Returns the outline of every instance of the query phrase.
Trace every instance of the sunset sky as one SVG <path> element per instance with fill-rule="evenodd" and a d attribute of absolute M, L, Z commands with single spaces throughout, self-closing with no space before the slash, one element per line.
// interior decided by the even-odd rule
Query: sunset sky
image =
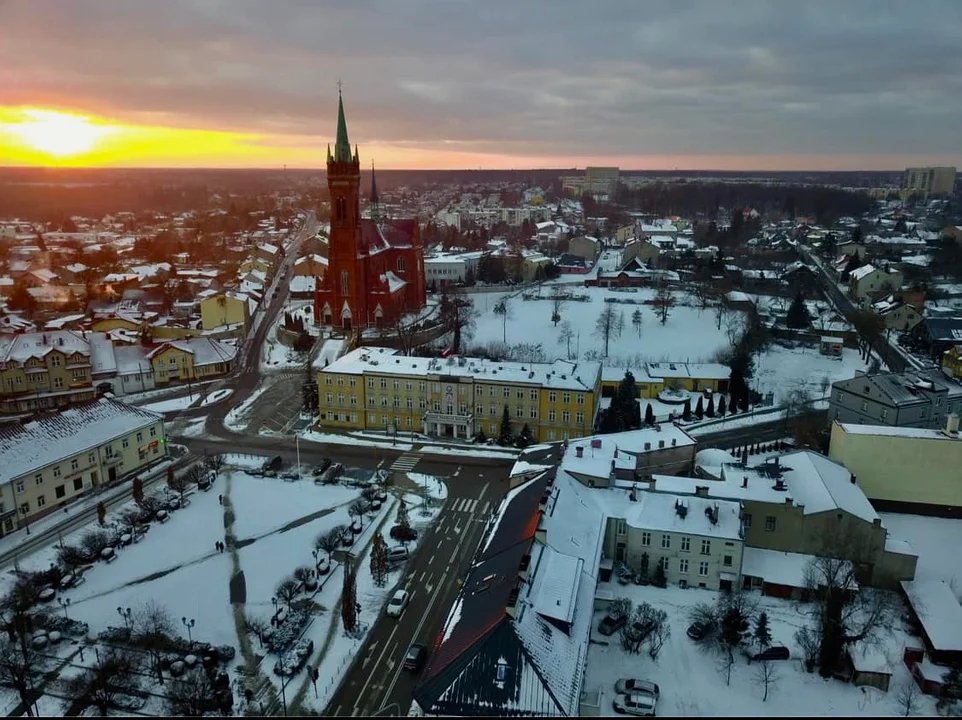
<path fill-rule="evenodd" d="M 558 168 L 602 164 L 634 169 L 897 169 L 916 164 L 962 164 L 962 1 L 790 0 L 590 0 L 165 0 L 0 0 L 0 165 L 78 165 L 182 167 L 322 167 L 335 129 L 337 79 L 342 79 L 351 142 L 359 144 L 363 163 L 374 160 L 380 168 Z"/>

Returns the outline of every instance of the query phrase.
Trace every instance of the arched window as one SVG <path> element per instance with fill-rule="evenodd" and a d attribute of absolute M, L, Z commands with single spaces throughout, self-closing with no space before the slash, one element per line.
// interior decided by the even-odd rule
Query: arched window
<path fill-rule="evenodd" d="M 349 274 L 347 270 L 341 270 L 341 294 L 345 295 L 349 294 Z"/>
<path fill-rule="evenodd" d="M 346 221 L 346 199 L 343 197 L 338 197 L 336 201 L 335 212 L 335 219 L 340 222 Z"/>
<path fill-rule="evenodd" d="M 404 257 L 403 256 L 399 257 L 398 256 L 397 267 L 399 273 L 403 273 L 405 270 L 405 266 Z"/>

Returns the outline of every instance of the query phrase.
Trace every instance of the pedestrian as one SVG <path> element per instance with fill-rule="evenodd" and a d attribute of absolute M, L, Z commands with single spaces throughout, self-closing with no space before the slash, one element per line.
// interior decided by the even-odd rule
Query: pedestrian
<path fill-rule="evenodd" d="M 219 551 L 219 542 L 217 541 L 215 541 L 215 550 L 218 551 Z"/>
<path fill-rule="evenodd" d="M 218 496 L 219 504 L 223 505 L 223 495 L 221 494 Z"/>

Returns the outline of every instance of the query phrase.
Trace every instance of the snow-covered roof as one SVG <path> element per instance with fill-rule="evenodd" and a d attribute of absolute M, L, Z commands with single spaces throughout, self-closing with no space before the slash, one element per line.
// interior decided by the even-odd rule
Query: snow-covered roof
<path fill-rule="evenodd" d="M 47 321 L 44 326 L 46 330 L 60 330 L 66 325 L 83 320 L 86 316 L 84 313 L 61 316 Z"/>
<path fill-rule="evenodd" d="M 872 264 L 866 264 L 855 269 L 850 272 L 850 278 L 853 280 L 858 281 L 869 275 L 877 269 Z"/>
<path fill-rule="evenodd" d="M 806 584 L 805 574 L 810 563 L 816 558 L 812 555 L 790 552 L 786 552 L 746 546 L 743 552 L 741 571 L 744 576 L 761 578 L 764 582 L 774 584 L 797 588 L 803 588 Z"/>
<path fill-rule="evenodd" d="M 733 463 L 737 463 L 738 459 L 728 452 L 718 448 L 709 448 L 698 451 L 695 456 L 695 467 L 702 470 L 706 474 L 716 479 L 720 479 L 723 465 Z"/>
<path fill-rule="evenodd" d="M 959 442 L 960 436 L 951 437 L 936 429 L 886 426 L 880 426 L 846 423 L 838 423 L 844 432 L 854 435 L 864 435 L 926 439 Z"/>
<path fill-rule="evenodd" d="M 399 291 L 408 283 L 400 278 L 396 274 L 391 271 L 388 271 L 381 276 L 381 280 L 388 283 L 390 293 L 394 293 Z"/>
<path fill-rule="evenodd" d="M 636 501 L 630 501 L 631 490 L 621 487 L 598 490 L 598 499 L 607 503 L 606 516 L 624 519 L 630 527 L 646 530 L 737 540 L 741 539 L 740 503 L 736 502 L 685 495 L 645 491 L 643 483 L 636 492 Z M 678 511 L 681 506 L 686 507 L 685 511 Z"/>
<path fill-rule="evenodd" d="M 656 363 L 648 362 L 646 366 L 648 375 L 654 378 L 680 378 L 717 379 L 726 380 L 730 378 L 731 372 L 730 368 L 720 363 L 694 363 L 664 362 Z"/>
<path fill-rule="evenodd" d="M 313 276 L 297 275 L 290 278 L 289 288 L 292 293 L 296 293 L 313 292 L 316 288 L 316 282 L 317 278 Z"/>
<path fill-rule="evenodd" d="M 230 363 L 237 354 L 237 347 L 211 338 L 202 337 L 183 340 L 172 340 L 166 341 L 150 350 L 146 356 L 151 359 L 171 348 L 180 350 L 193 356 L 193 363 L 195 367 L 219 363 Z"/>
<path fill-rule="evenodd" d="M 74 406 L 53 414 L 39 416 L 25 423 L 0 428 L 0 483 L 5 483 L 129 434 L 136 430 L 162 422 L 162 416 L 143 409 L 124 404 L 108 398 L 102 398 L 94 402 Z"/>
<path fill-rule="evenodd" d="M 31 270 L 29 274 L 30 274 L 44 282 L 51 282 L 58 278 L 58 274 L 46 268 L 36 268 L 38 269 Z"/>
<path fill-rule="evenodd" d="M 93 375 L 105 373 L 110 373 L 116 371 L 116 361 L 113 344 L 110 338 L 106 333 L 98 332 L 92 332 L 87 334 L 90 348 L 90 356 Z"/>
<path fill-rule="evenodd" d="M 901 581 L 901 585 L 910 603 L 918 618 L 933 649 L 937 651 L 947 651 L 962 652 L 962 607 L 951 588 L 945 581 L 938 579 Z"/>
<path fill-rule="evenodd" d="M 541 556 L 536 577 L 536 587 L 532 589 L 533 605 L 538 614 L 569 624 L 573 617 L 584 564 L 582 559 L 560 553 L 547 546 Z"/>
<path fill-rule="evenodd" d="M 89 357 L 90 351 L 89 342 L 80 331 L 49 331 L 0 336 L 0 362 L 13 362 L 22 363 L 32 358 L 43 358 L 54 349 L 66 355 L 77 353 Z"/>
<path fill-rule="evenodd" d="M 275 255 L 279 251 L 279 247 L 275 245 L 268 243 L 261 243 L 257 245 L 257 249 L 262 251 L 270 255 Z"/>
<path fill-rule="evenodd" d="M 301 257 L 296 260 L 294 264 L 298 265 L 309 262 L 316 264 L 328 265 L 328 258 L 317 254 L 310 254 Z"/>
<path fill-rule="evenodd" d="M 551 389 L 568 389 L 587 392 L 593 390 L 600 371 L 600 365 L 596 362 L 574 362 L 557 360 L 552 363 L 524 363 L 451 356 L 445 359 L 411 357 L 403 356 L 395 349 L 379 347 L 363 347 L 351 351 L 321 370 L 333 373 L 362 375 L 366 373 L 418 377 L 443 375 L 474 378 L 476 383 L 516 383 L 524 385 L 534 385 Z"/>

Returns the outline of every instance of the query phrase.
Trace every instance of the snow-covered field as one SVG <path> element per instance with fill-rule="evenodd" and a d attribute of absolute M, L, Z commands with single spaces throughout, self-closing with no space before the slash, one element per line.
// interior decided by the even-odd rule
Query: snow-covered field
<path fill-rule="evenodd" d="M 232 394 L 233 390 L 229 388 L 222 388 L 211 393 L 204 397 L 204 398 L 200 404 L 202 407 L 217 403 L 227 398 Z"/>
<path fill-rule="evenodd" d="M 186 409 L 196 402 L 199 398 L 197 392 L 179 397 L 151 403 L 140 406 L 146 410 L 161 413 L 173 412 Z"/>
<path fill-rule="evenodd" d="M 628 597 L 634 602 L 648 602 L 668 613 L 671 635 L 654 662 L 644 652 L 633 656 L 622 649 L 618 634 L 605 639 L 595 629 L 604 612 L 595 613 L 592 640 L 610 642 L 607 646 L 594 642 L 589 646 L 585 691 L 601 691 L 600 710 L 602 715 L 613 716 L 614 684 L 619 678 L 651 679 L 660 686 L 658 715 L 709 716 L 891 716 L 900 714 L 895 697 L 900 683 L 909 681 L 909 672 L 900 659 L 906 638 L 900 628 L 893 628 L 886 638 L 883 653 L 893 669 L 889 693 L 870 687 L 859 687 L 805 672 L 793 636 L 797 629 L 811 620 L 804 614 L 806 607 L 786 600 L 754 595 L 758 602 L 757 610 L 768 613 L 774 644 L 785 644 L 792 652 L 791 660 L 775 663 L 777 678 L 770 689 L 767 702 L 763 702 L 763 690 L 755 680 L 759 663 L 750 664 L 738 653 L 731 674 L 731 686 L 726 685 L 725 673 L 719 670 L 718 658 L 702 651 L 686 634 L 689 608 L 700 602 L 714 603 L 718 594 L 706 590 L 611 584 L 598 587 L 610 590 L 615 597 Z M 934 698 L 922 696 L 918 702 L 923 714 L 934 714 Z"/>
<path fill-rule="evenodd" d="M 842 357 L 832 357 L 820 354 L 818 348 L 804 345 L 788 348 L 773 343 L 764 353 L 756 357 L 753 387 L 763 394 L 773 391 L 775 404 L 780 404 L 791 390 L 803 384 L 813 398 L 826 397 L 831 390 L 830 385 L 835 381 L 852 378 L 857 370 L 865 370 L 869 366 L 861 360 L 859 351 L 844 347 Z"/>

